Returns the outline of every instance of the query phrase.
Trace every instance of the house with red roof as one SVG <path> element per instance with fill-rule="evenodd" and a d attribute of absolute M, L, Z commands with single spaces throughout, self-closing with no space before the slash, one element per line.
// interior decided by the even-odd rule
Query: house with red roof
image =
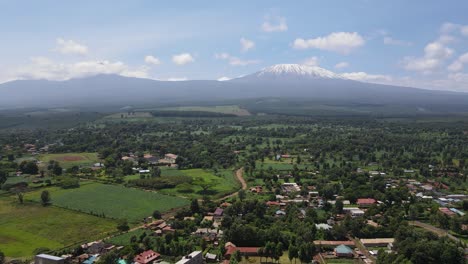
<path fill-rule="evenodd" d="M 143 264 L 147 264 L 152 262 L 156 260 L 160 257 L 160 254 L 151 250 L 147 250 L 136 256 L 135 255 L 134 262 L 136 263 Z"/>
<path fill-rule="evenodd" d="M 259 248 L 257 247 L 239 247 L 235 246 L 232 242 L 227 242 L 225 245 L 226 252 L 224 256 L 225 259 L 230 259 L 231 255 L 236 251 L 239 251 L 240 255 L 245 256 L 258 256 L 258 252 Z"/>
<path fill-rule="evenodd" d="M 371 198 L 359 198 L 357 201 L 358 207 L 362 208 L 363 207 L 369 207 L 378 202 L 375 199 Z"/>

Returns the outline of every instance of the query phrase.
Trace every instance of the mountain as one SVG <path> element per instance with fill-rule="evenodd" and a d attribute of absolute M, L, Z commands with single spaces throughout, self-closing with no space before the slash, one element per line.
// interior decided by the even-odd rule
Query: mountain
<path fill-rule="evenodd" d="M 293 64 L 278 64 L 263 69 L 255 73 L 227 81 L 202 80 L 198 81 L 183 81 L 175 82 L 125 77 L 116 75 L 100 75 L 63 81 L 31 80 L 21 80 L 0 84 L 0 109 L 34 107 L 92 106 L 99 105 L 130 105 L 160 103 L 168 103 L 260 98 L 272 97 L 305 100 L 338 104 L 391 105 L 425 109 L 431 111 L 456 112 L 468 112 L 468 93 L 462 93 L 430 90 L 366 83 L 347 79 L 340 75 L 319 67 L 315 67 Z"/>
<path fill-rule="evenodd" d="M 327 70 L 320 67 L 314 66 L 310 66 L 295 64 L 277 64 L 263 69 L 260 71 L 237 79 L 243 80 L 272 81 L 304 81 L 308 80 L 329 79 L 347 79 L 340 75 Z"/>

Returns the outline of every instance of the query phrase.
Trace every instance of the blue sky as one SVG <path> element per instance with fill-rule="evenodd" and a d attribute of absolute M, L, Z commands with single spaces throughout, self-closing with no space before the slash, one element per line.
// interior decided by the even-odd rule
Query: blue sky
<path fill-rule="evenodd" d="M 257 71 L 272 64 L 285 63 L 300 63 L 319 66 L 357 80 L 438 89 L 468 91 L 468 1 L 450 1 L 395 0 L 389 1 L 368 0 L 316 1 L 74 1 L 17 1 L 0 1 L 0 31 L 2 35 L 0 54 L 0 82 L 17 79 L 47 79 L 60 80 L 102 73 L 109 73 L 165 80 L 232 78 Z"/>

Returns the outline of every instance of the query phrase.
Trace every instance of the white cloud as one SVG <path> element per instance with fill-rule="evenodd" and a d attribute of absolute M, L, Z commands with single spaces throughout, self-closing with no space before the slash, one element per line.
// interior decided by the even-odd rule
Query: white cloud
<path fill-rule="evenodd" d="M 146 55 L 144 59 L 145 63 L 156 65 L 162 64 L 161 63 L 160 59 L 151 55 Z"/>
<path fill-rule="evenodd" d="M 227 81 L 233 79 L 228 77 L 223 76 L 219 78 L 218 77 L 217 81 Z"/>
<path fill-rule="evenodd" d="M 455 72 L 457 72 L 463 70 L 465 64 L 468 64 L 468 52 L 463 54 L 458 58 L 458 59 L 448 66 L 448 70 Z"/>
<path fill-rule="evenodd" d="M 456 30 L 459 26 L 458 24 L 450 23 L 451 22 L 446 22 L 445 24 L 444 22 L 440 28 L 440 32 L 443 34 L 446 34 L 451 33 Z"/>
<path fill-rule="evenodd" d="M 403 61 L 404 69 L 412 71 L 419 71 L 424 73 L 428 73 L 437 68 L 441 66 L 445 60 L 452 56 L 453 50 L 447 47 L 442 43 L 436 41 L 431 43 L 427 44 L 424 50 L 424 56 L 419 58 L 415 57 L 405 57 Z"/>
<path fill-rule="evenodd" d="M 286 20 L 284 17 L 272 16 L 265 16 L 265 20 L 261 26 L 262 31 L 267 32 L 283 32 L 288 30 L 288 26 L 287 25 Z"/>
<path fill-rule="evenodd" d="M 241 47 L 241 51 L 244 52 L 245 52 L 255 47 L 255 43 L 252 41 L 242 37 L 240 40 Z"/>
<path fill-rule="evenodd" d="M 388 83 L 392 81 L 392 77 L 388 75 L 376 74 L 371 74 L 364 72 L 352 72 L 348 73 L 343 73 L 340 75 L 348 79 L 365 82 L 378 83 Z"/>
<path fill-rule="evenodd" d="M 14 79 L 37 79 L 60 80 L 64 80 L 91 76 L 99 74 L 116 74 L 131 77 L 148 78 L 148 68 L 144 66 L 136 68 L 132 68 L 120 61 L 113 62 L 105 60 L 100 61 L 96 60 L 83 61 L 72 63 L 58 63 L 44 57 L 33 57 L 30 64 L 21 67 L 13 71 Z"/>
<path fill-rule="evenodd" d="M 339 63 L 338 63 L 333 67 L 337 69 L 342 69 L 348 67 L 349 67 L 349 63 L 347 62 L 341 62 Z"/>
<path fill-rule="evenodd" d="M 167 81 L 185 81 L 189 80 L 185 77 L 171 77 L 173 78 L 168 78 Z"/>
<path fill-rule="evenodd" d="M 302 64 L 310 66 L 318 66 L 319 64 L 319 59 L 315 56 L 311 57 L 310 57 L 304 60 L 304 62 Z"/>
<path fill-rule="evenodd" d="M 243 60 L 237 57 L 231 55 L 227 53 L 218 53 L 220 54 L 215 54 L 215 58 L 217 59 L 226 60 L 228 61 L 230 65 L 235 66 L 244 66 L 252 64 L 257 64 L 261 61 L 257 60 Z"/>
<path fill-rule="evenodd" d="M 468 25 L 464 26 L 462 26 L 460 30 L 461 34 L 464 36 L 468 36 Z"/>
<path fill-rule="evenodd" d="M 175 64 L 180 65 L 184 65 L 196 61 L 190 53 L 182 53 L 180 54 L 174 55 L 172 58 L 172 60 Z"/>
<path fill-rule="evenodd" d="M 298 38 L 293 42 L 293 47 L 297 49 L 305 49 L 314 48 L 324 50 L 332 51 L 343 54 L 348 54 L 355 49 L 360 47 L 365 44 L 365 39 L 356 32 L 334 32 L 326 36 L 312 39 L 306 39 Z"/>
<path fill-rule="evenodd" d="M 391 37 L 387 36 L 385 36 L 383 40 L 384 44 L 388 45 L 403 46 L 411 46 L 412 44 L 412 43 L 407 41 L 395 39 Z"/>
<path fill-rule="evenodd" d="M 82 44 L 80 44 L 72 40 L 66 40 L 62 38 L 58 38 L 56 41 L 57 47 L 56 45 L 55 51 L 59 52 L 63 54 L 67 54 L 86 55 L 88 52 L 88 47 Z"/>

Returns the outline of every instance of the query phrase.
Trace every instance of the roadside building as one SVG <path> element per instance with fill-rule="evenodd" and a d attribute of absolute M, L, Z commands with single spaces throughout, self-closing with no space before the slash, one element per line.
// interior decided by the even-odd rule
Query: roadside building
<path fill-rule="evenodd" d="M 340 245 L 335 248 L 334 252 L 337 257 L 345 257 L 350 258 L 354 257 L 354 253 L 352 249 L 349 247 L 345 245 Z"/>
<path fill-rule="evenodd" d="M 35 258 L 34 264 L 64 264 L 64 259 L 60 257 L 55 256 L 46 254 L 38 254 L 40 255 L 36 255 Z"/>
<path fill-rule="evenodd" d="M 175 263 L 178 264 L 202 264 L 204 263 L 203 258 L 202 251 L 195 251 L 185 256 L 182 259 Z"/>
<path fill-rule="evenodd" d="M 147 250 L 136 256 L 135 255 L 134 261 L 135 263 L 142 264 L 146 264 L 151 263 L 160 258 L 160 254 L 151 250 Z"/>

